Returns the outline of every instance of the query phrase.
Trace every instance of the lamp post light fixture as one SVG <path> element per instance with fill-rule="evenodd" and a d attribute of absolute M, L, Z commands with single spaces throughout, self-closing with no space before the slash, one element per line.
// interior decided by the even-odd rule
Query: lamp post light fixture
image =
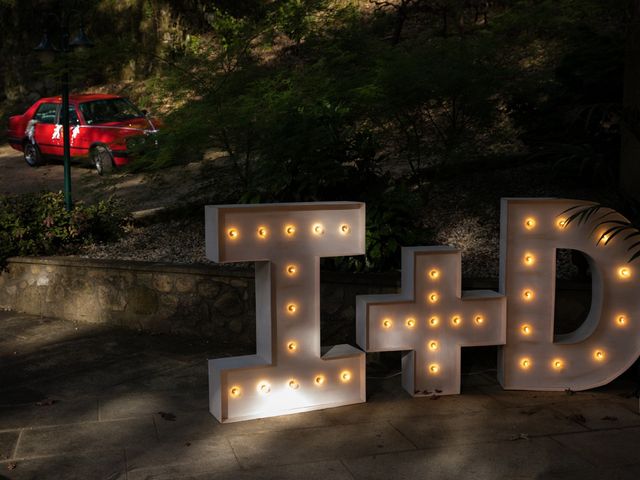
<path fill-rule="evenodd" d="M 70 18 L 76 11 L 66 12 L 63 4 L 61 16 L 50 14 L 51 17 L 56 19 L 60 25 L 60 40 L 58 48 L 50 39 L 47 31 L 45 31 L 42 40 L 33 50 L 44 53 L 62 53 L 64 56 L 64 63 L 62 75 L 62 100 L 61 113 L 63 140 L 64 184 L 64 191 L 65 207 L 67 211 L 71 211 L 73 203 L 71 189 L 70 156 L 69 99 L 69 74 L 68 61 L 66 55 L 76 48 L 88 48 L 93 47 L 93 43 L 88 39 L 81 21 L 77 35 L 70 40 L 69 27 Z"/>

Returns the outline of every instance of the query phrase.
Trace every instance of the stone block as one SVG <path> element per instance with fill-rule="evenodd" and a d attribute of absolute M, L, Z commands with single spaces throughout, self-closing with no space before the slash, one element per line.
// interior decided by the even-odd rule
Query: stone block
<path fill-rule="evenodd" d="M 19 431 L 15 431 L 11 432 L 0 432 L 0 461 L 12 458 L 19 435 Z"/>
<path fill-rule="evenodd" d="M 66 455 L 29 459 L 22 459 L 15 462 L 15 469 L 8 471 L 8 464 L 0 464 L 1 470 L 6 477 L 0 475 L 0 478 L 5 478 L 13 480 L 37 480 L 41 479 L 52 480 L 82 480 L 95 479 L 126 480 L 126 468 L 124 450 L 111 451 L 95 452 L 77 455 Z"/>
<path fill-rule="evenodd" d="M 237 319 L 233 319 L 233 320 L 229 322 L 228 328 L 234 333 L 238 334 L 242 332 L 243 330 L 243 324 L 241 320 Z"/>
<path fill-rule="evenodd" d="M 232 287 L 237 288 L 247 288 L 248 285 L 246 280 L 240 279 L 231 279 L 229 283 Z"/>
<path fill-rule="evenodd" d="M 352 476 L 343 464 L 336 460 L 255 469 L 251 470 L 241 470 L 237 467 L 233 469 L 226 467 L 213 465 L 206 460 L 188 465 L 174 465 L 145 470 L 135 470 L 129 471 L 128 480 L 173 480 L 177 479 L 192 480 L 297 480 L 301 479 L 308 480 L 354 480 Z"/>
<path fill-rule="evenodd" d="M 604 429 L 625 427 L 632 426 L 640 426 L 640 415 L 638 411 L 638 401 L 634 398 L 635 409 L 608 398 L 604 398 L 598 401 L 589 400 L 575 404 L 566 403 L 554 405 L 553 409 L 568 419 L 572 419 L 581 423 L 586 427 L 590 429 Z"/>
<path fill-rule="evenodd" d="M 100 306 L 105 309 L 119 311 L 124 310 L 127 304 L 125 297 L 125 291 L 117 286 L 107 285 L 97 285 L 97 295 Z"/>
<path fill-rule="evenodd" d="M 97 401 L 93 399 L 88 400 L 76 401 L 57 400 L 53 404 L 38 406 L 34 402 L 30 405 L 25 406 L 5 407 L 0 408 L 0 428 L 5 429 L 14 429 L 40 427 L 94 421 L 98 420 Z"/>
<path fill-rule="evenodd" d="M 200 282 L 197 287 L 199 295 L 206 298 L 212 299 L 218 296 L 220 290 L 220 286 L 217 282 L 209 281 L 204 282 Z"/>
<path fill-rule="evenodd" d="M 65 289 L 61 284 L 56 282 L 52 282 L 48 287 L 45 294 L 45 300 L 47 303 L 54 302 L 60 302 L 64 300 L 65 294 Z"/>
<path fill-rule="evenodd" d="M 163 274 L 153 274 L 153 287 L 158 291 L 164 293 L 168 293 L 172 291 L 173 287 L 173 279 L 171 276 Z"/>
<path fill-rule="evenodd" d="M 244 303 L 236 290 L 228 290 L 220 295 L 215 301 L 213 305 L 214 308 L 219 314 L 227 316 L 236 316 L 242 314 L 244 311 Z"/>
<path fill-rule="evenodd" d="M 477 443 L 489 441 L 507 441 L 518 439 L 520 435 L 531 436 L 585 431 L 584 427 L 554 412 L 544 409 L 506 408 L 499 412 L 489 410 L 473 414 L 455 416 L 451 418 L 434 415 L 426 415 L 422 417 L 390 420 L 392 424 L 419 448 L 429 448 L 444 444 L 449 445 Z M 443 423 L 448 428 L 442 429 Z"/>
<path fill-rule="evenodd" d="M 96 451 L 112 450 L 143 445 L 153 445 L 156 441 L 155 427 L 151 418 L 143 419 L 132 419 L 125 421 L 97 422 L 24 430 L 18 447 L 17 456 L 22 457 L 52 455 L 58 455 Z"/>
<path fill-rule="evenodd" d="M 257 433 L 249 435 L 231 435 L 229 440 L 243 468 L 253 468 L 313 461 L 354 456 L 377 455 L 396 451 L 411 450 L 416 448 L 388 423 L 368 423 L 364 429 L 362 425 L 346 425 L 281 431 L 274 435 L 272 432 Z"/>
<path fill-rule="evenodd" d="M 208 398 L 200 392 L 189 391 L 185 392 L 157 392 L 151 391 L 126 393 L 126 394 L 102 396 L 99 400 L 99 414 L 101 420 L 114 420 L 138 417 L 145 418 L 156 415 L 156 423 L 170 422 L 161 418 L 156 412 L 172 412 L 176 417 L 172 424 L 182 419 L 183 415 L 189 415 L 196 411 L 208 414 Z"/>
<path fill-rule="evenodd" d="M 129 313 L 133 313 L 137 315 L 153 315 L 158 309 L 158 294 L 154 291 L 148 288 L 141 286 L 137 286 L 130 289 L 126 294 L 126 311 Z"/>
<path fill-rule="evenodd" d="M 640 428 L 635 427 L 602 431 L 596 431 L 553 437 L 558 443 L 584 457 L 585 460 L 593 462 L 597 465 L 611 467 L 621 467 L 629 465 L 640 465 L 640 459 L 637 446 L 640 435 Z"/>
<path fill-rule="evenodd" d="M 493 442 L 462 446 L 440 446 L 439 448 L 371 456 L 343 461 L 356 479 L 379 480 L 397 479 L 402 480 L 433 478 L 441 480 L 478 479 L 521 479 L 552 478 L 556 475 L 560 478 L 585 478 L 575 473 L 584 469 L 584 462 L 572 452 L 559 446 L 549 438 L 507 442 Z M 446 430 L 446 423 L 440 426 Z"/>
<path fill-rule="evenodd" d="M 193 293 L 195 286 L 195 280 L 193 277 L 181 276 L 176 279 L 176 290 L 180 293 Z"/>
<path fill-rule="evenodd" d="M 167 470 L 167 466 L 182 476 L 210 471 L 234 471 L 239 469 L 239 465 L 233 451 L 225 438 L 210 434 L 208 438 L 189 442 L 173 441 L 166 442 L 161 441 L 150 447 L 129 448 L 126 452 L 129 469 L 128 474 L 128 480 L 154 478 Z"/>

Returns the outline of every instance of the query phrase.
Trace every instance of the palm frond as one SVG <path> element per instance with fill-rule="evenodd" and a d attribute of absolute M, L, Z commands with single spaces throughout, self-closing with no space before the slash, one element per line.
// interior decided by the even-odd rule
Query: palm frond
<path fill-rule="evenodd" d="M 570 207 L 562 212 L 563 215 L 572 212 L 565 221 L 565 227 L 575 221 L 579 225 L 587 224 L 592 220 L 595 224 L 591 231 L 592 234 L 601 229 L 606 228 L 602 234 L 597 237 L 596 245 L 606 245 L 616 237 L 623 233 L 627 233 L 623 240 L 624 242 L 636 237 L 640 236 L 640 232 L 628 220 L 612 219 L 607 219 L 607 217 L 618 214 L 613 210 L 598 204 L 591 205 L 578 205 Z M 640 257 L 640 241 L 637 241 L 628 247 L 626 251 L 633 252 L 628 261 L 630 263 Z M 605 212 L 598 216 L 597 213 L 604 211 Z"/>

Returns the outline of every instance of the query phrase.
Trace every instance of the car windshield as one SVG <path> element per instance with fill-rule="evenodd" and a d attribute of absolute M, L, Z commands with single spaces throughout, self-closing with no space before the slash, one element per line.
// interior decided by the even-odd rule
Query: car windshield
<path fill-rule="evenodd" d="M 87 124 L 96 124 L 121 121 L 144 117 L 144 114 L 140 111 L 129 101 L 123 98 L 99 100 L 79 104 L 80 108 Z"/>

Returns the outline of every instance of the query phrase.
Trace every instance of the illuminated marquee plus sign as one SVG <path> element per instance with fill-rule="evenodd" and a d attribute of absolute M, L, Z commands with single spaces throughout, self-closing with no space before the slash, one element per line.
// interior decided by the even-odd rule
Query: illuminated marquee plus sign
<path fill-rule="evenodd" d="M 365 394 L 364 353 L 348 344 L 335 346 L 321 357 L 320 347 L 319 257 L 364 254 L 365 208 L 362 203 L 335 202 L 325 203 L 225 206 L 206 207 L 206 237 L 207 257 L 217 262 L 243 262 L 256 260 L 256 325 L 257 355 L 209 360 L 210 411 L 220 422 L 227 422 L 279 415 L 364 402 Z"/>
<path fill-rule="evenodd" d="M 496 292 L 480 290 L 461 293 L 461 256 L 458 250 L 448 247 L 412 247 L 402 249 L 402 288 L 400 294 L 359 296 L 357 300 L 357 343 L 368 352 L 387 351 L 406 351 L 402 363 L 402 385 L 411 395 L 446 394 L 460 394 L 460 377 L 461 347 L 505 344 L 506 299 Z"/>

